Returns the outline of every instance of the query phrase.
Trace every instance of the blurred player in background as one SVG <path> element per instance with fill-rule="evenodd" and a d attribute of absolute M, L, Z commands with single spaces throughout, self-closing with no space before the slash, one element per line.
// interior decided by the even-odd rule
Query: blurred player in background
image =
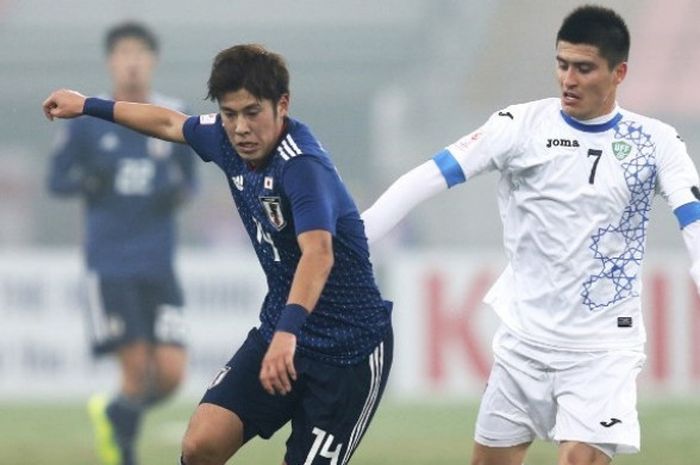
<path fill-rule="evenodd" d="M 182 313 L 183 300 L 173 264 L 176 235 L 175 214 L 192 193 L 195 181 L 194 156 L 186 147 L 143 135 L 98 119 L 83 118 L 71 121 L 63 132 L 52 161 L 49 179 L 50 190 L 58 196 L 80 196 L 85 203 L 85 254 L 89 274 L 88 283 L 87 313 L 93 351 L 97 355 L 116 353 L 121 370 L 121 386 L 113 398 L 98 394 L 90 399 L 88 409 L 96 431 L 98 454 L 106 465 L 132 465 L 136 463 L 135 444 L 142 416 L 146 410 L 172 393 L 182 381 L 186 362 Z M 105 39 L 107 63 L 113 83 L 112 98 L 143 103 L 151 102 L 182 110 L 181 102 L 151 92 L 151 81 L 158 54 L 158 42 L 152 31 L 139 23 L 127 22 L 109 29 Z"/>
<path fill-rule="evenodd" d="M 262 305 L 259 328 L 252 329 L 245 343 L 213 380 L 191 420 L 183 442 L 182 465 L 222 465 L 246 442 L 256 436 L 267 438 L 291 420 L 291 431 L 284 460 L 287 465 L 345 464 L 349 461 L 373 416 L 384 389 L 392 361 L 393 341 L 390 317 L 391 303 L 383 301 L 375 283 L 365 234 L 359 213 L 327 153 L 305 124 L 289 117 L 289 74 L 282 57 L 257 45 L 240 45 L 221 51 L 214 60 L 208 85 L 210 98 L 218 102 L 220 113 L 189 117 L 166 108 L 91 98 L 66 90 L 54 92 L 43 104 L 48 119 L 90 114 L 167 140 L 190 144 L 204 161 L 215 163 L 224 171 L 236 206 L 267 278 L 269 291 Z"/>
<path fill-rule="evenodd" d="M 382 236 L 422 200 L 489 170 L 501 172 L 498 195 L 508 266 L 485 298 L 503 321 L 493 340 L 495 360 L 477 419 L 472 465 L 521 465 L 531 442 L 538 437 L 559 443 L 559 465 L 608 464 L 616 453 L 637 453 L 641 444 L 636 402 L 636 378 L 644 363 L 645 328 L 642 320 L 640 272 L 652 199 L 658 191 L 674 211 L 693 262 L 690 275 L 700 286 L 700 208 L 697 172 L 682 141 L 671 126 L 621 108 L 616 101 L 616 91 L 628 72 L 629 32 L 622 18 L 610 9 L 588 5 L 574 10 L 563 22 L 556 39 L 556 72 L 560 88 L 559 97 L 511 106 L 493 114 L 483 126 L 436 154 L 433 159 L 401 176 L 363 215 L 370 242 Z"/>

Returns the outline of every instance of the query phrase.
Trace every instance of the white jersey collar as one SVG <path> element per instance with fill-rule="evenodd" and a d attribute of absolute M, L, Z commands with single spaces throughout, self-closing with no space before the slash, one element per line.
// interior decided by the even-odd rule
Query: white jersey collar
<path fill-rule="evenodd" d="M 579 120 L 567 114 L 562 110 L 560 108 L 560 113 L 567 124 L 579 130 L 586 132 L 603 132 L 608 130 L 615 126 L 622 118 L 619 105 L 616 104 L 612 112 L 604 115 L 586 120 Z"/>

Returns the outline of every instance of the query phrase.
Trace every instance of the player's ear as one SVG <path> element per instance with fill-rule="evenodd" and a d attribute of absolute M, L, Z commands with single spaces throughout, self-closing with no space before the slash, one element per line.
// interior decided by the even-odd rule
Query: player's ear
<path fill-rule="evenodd" d="M 290 98 L 289 94 L 283 94 L 277 103 L 277 110 L 278 114 L 284 117 L 288 115 L 289 108 Z"/>
<path fill-rule="evenodd" d="M 614 75 L 614 81 L 615 85 L 618 85 L 623 81 L 626 76 L 628 68 L 628 66 L 627 62 L 620 62 L 615 68 L 613 73 Z"/>

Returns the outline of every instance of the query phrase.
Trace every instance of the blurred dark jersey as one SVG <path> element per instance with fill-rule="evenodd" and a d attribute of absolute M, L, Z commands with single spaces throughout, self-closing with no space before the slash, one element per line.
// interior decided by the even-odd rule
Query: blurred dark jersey
<path fill-rule="evenodd" d="M 194 156 L 186 145 L 176 144 L 149 137 L 115 124 L 92 117 L 81 117 L 69 121 L 60 136 L 52 161 L 49 177 L 49 187 L 53 193 L 64 196 L 79 195 L 85 199 L 85 217 L 84 247 L 88 268 L 104 276 L 147 276 L 172 270 L 176 233 L 174 214 L 180 202 L 192 192 L 195 183 Z M 151 102 L 181 111 L 183 107 L 179 101 L 154 95 Z"/>

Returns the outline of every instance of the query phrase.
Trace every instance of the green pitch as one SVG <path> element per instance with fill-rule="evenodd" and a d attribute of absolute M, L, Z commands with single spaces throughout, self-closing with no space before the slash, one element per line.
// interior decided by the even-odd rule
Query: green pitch
<path fill-rule="evenodd" d="M 427 403 L 405 403 L 389 400 L 381 405 L 376 417 L 353 460 L 353 465 L 420 464 L 443 465 L 468 463 L 476 408 L 476 402 Z M 0 465 L 96 465 L 97 461 L 92 446 L 92 434 L 83 405 L 74 403 L 37 405 L 0 404 Z M 643 452 L 634 456 L 620 456 L 612 462 L 617 465 L 682 465 L 700 463 L 700 400 L 691 401 L 643 402 L 640 406 Z M 147 417 L 140 448 L 143 465 L 172 465 L 177 463 L 180 440 L 190 414 L 197 401 L 181 400 L 155 411 Z M 271 441 L 253 440 L 229 464 L 281 464 L 287 430 L 282 430 Z M 556 464 L 554 445 L 537 441 L 530 450 L 527 464 Z"/>

